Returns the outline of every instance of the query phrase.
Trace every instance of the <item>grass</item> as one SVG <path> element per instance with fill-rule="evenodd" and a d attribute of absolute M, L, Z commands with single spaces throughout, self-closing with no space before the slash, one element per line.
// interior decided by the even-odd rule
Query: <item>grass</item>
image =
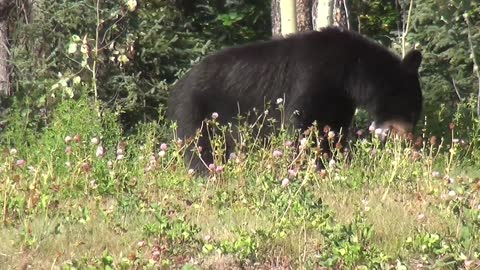
<path fill-rule="evenodd" d="M 176 140 L 165 141 L 159 134 L 158 126 L 151 124 L 141 127 L 138 134 L 122 138 L 114 122 L 84 116 L 92 114 L 85 103 L 66 103 L 59 111 L 48 128 L 27 142 L 7 132 L 3 152 L 0 156 L 1 190 L 0 265 L 5 269 L 327 269 L 480 269 L 480 187 L 478 150 L 469 144 L 437 142 L 425 138 L 420 142 L 392 139 L 383 147 L 374 137 L 358 140 L 352 150 L 353 158 L 347 163 L 338 152 L 337 158 L 324 172 L 318 173 L 311 162 L 315 148 L 307 146 L 300 151 L 286 142 L 295 140 L 293 136 L 283 133 L 272 139 L 271 144 L 261 145 L 254 134 L 245 134 L 247 148 L 225 163 L 222 170 L 212 172 L 206 177 L 200 177 L 188 171 L 183 162 L 184 145 Z M 309 134 L 313 140 L 316 133 L 314 128 Z M 479 138 L 468 138 L 471 143 Z"/>

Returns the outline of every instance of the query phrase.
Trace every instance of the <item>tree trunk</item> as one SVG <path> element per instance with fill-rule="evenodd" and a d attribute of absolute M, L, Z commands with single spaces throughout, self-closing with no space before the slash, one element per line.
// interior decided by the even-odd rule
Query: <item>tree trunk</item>
<path fill-rule="evenodd" d="M 285 37 L 296 32 L 297 32 L 297 25 L 296 18 L 297 20 L 296 11 L 296 0 L 280 0 L 281 28 L 281 32 L 283 37 Z"/>
<path fill-rule="evenodd" d="M 14 4 L 14 2 L 10 0 L 0 0 L 0 93 L 7 96 L 11 94 L 10 87 L 10 77 L 9 54 L 9 50 L 8 27 L 8 16 Z"/>
<path fill-rule="evenodd" d="M 349 29 L 350 29 L 349 19 L 348 8 L 346 5 L 346 0 L 334 0 L 333 3 L 333 10 L 332 8 L 333 14 L 333 25 L 344 28 Z"/>
<path fill-rule="evenodd" d="M 312 12 L 313 30 L 320 30 L 320 28 L 335 25 L 333 26 L 341 27 L 346 29 L 350 29 L 348 9 L 346 5 L 346 0 L 313 0 L 312 8 Z"/>
<path fill-rule="evenodd" d="M 298 0 L 296 1 L 297 21 L 297 30 L 300 31 L 306 31 L 311 30 L 313 29 L 312 20 L 312 5 L 313 1 L 311 0 Z"/>
<path fill-rule="evenodd" d="M 273 38 L 277 38 L 281 37 L 281 24 L 280 5 L 280 0 L 272 0 L 271 3 L 271 10 L 272 30 L 272 36 Z"/>
<path fill-rule="evenodd" d="M 313 0 L 312 7 L 312 24 L 313 30 L 319 30 L 323 27 L 325 27 L 333 25 L 333 1 L 335 0 Z"/>
<path fill-rule="evenodd" d="M 288 14 L 288 16 L 292 16 L 292 11 L 290 6 L 294 0 L 271 0 L 271 7 L 272 29 L 272 37 L 277 38 L 297 31 L 320 30 L 321 28 L 334 25 L 340 27 L 350 29 L 348 8 L 346 5 L 346 0 L 295 0 L 296 17 L 296 26 L 293 25 L 294 22 L 285 22 L 290 19 L 282 17 Z M 290 29 L 281 29 L 285 27 L 290 27 Z M 285 7 L 287 7 L 288 11 L 285 11 Z M 284 7 L 283 12 L 281 7 Z"/>

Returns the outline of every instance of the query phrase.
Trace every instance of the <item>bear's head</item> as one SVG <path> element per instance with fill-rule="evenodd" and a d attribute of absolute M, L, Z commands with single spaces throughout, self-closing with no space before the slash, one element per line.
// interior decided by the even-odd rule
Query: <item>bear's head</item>
<path fill-rule="evenodd" d="M 384 91 L 376 107 L 374 115 L 375 119 L 374 128 L 383 130 L 387 130 L 402 135 L 406 134 L 414 129 L 419 119 L 422 111 L 423 101 L 418 72 L 422 59 L 421 53 L 417 50 L 412 50 L 406 54 L 400 63 L 394 74 L 390 74 L 390 76 L 386 76 L 385 87 Z"/>

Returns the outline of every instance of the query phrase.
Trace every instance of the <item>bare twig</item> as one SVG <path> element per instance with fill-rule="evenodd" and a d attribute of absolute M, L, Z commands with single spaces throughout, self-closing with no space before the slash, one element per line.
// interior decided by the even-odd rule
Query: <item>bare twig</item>
<path fill-rule="evenodd" d="M 463 16 L 467 24 L 467 28 L 468 38 L 470 49 L 471 56 L 474 65 L 473 70 L 478 80 L 478 85 L 477 104 L 477 115 L 480 119 L 480 75 L 479 68 L 478 64 L 476 60 L 474 47 L 469 18 L 467 13 L 466 12 Z"/>
<path fill-rule="evenodd" d="M 345 13 L 347 25 L 348 29 L 350 29 L 349 14 L 349 13 L 346 0 L 343 0 L 343 2 Z"/>
<path fill-rule="evenodd" d="M 404 27 L 402 37 L 402 57 L 404 57 L 406 52 L 405 51 L 405 42 L 408 31 L 410 27 L 410 23 L 411 13 L 413 9 L 413 0 L 410 0 L 409 9 L 407 17 L 406 24 L 404 21 Z"/>
<path fill-rule="evenodd" d="M 459 90 L 456 84 L 456 82 L 454 78 L 452 78 L 452 82 L 456 93 L 459 99 L 459 100 L 463 100 L 463 99 L 460 94 Z"/>

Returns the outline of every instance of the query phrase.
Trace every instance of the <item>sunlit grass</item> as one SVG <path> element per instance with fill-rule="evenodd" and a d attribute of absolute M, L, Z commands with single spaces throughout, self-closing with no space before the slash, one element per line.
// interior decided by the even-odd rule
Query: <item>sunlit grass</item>
<path fill-rule="evenodd" d="M 467 143 L 430 138 L 391 139 L 384 145 L 372 134 L 366 133 L 350 146 L 349 159 L 340 151 L 334 152 L 334 158 L 325 160 L 326 169 L 318 172 L 314 161 L 318 150 L 314 143 L 320 133 L 314 128 L 299 138 L 282 130 L 267 143 L 261 141 L 253 129 L 242 129 L 245 147 L 238 149 L 226 162 L 219 157 L 205 178 L 188 169 L 183 159 L 186 148 L 185 142 L 159 135 L 159 128 L 153 124 L 141 126 L 138 134 L 123 138 L 117 133 L 103 134 L 108 130 L 117 130 L 114 123 L 102 124 L 91 118 L 88 127 L 81 115 L 68 119 L 69 126 L 61 126 L 67 112 L 63 112 L 35 143 L 4 146 L 0 159 L 1 219 L 3 223 L 0 232 L 0 263 L 10 269 L 30 267 L 34 269 L 82 269 L 88 266 L 130 269 L 180 268 L 187 265 L 192 268 L 236 268 L 243 266 L 248 269 L 278 268 L 350 269 L 362 266 L 369 268 L 402 269 L 402 265 L 456 269 L 468 266 L 471 270 L 479 263 L 480 211 L 479 191 L 478 152 Z M 223 137 L 212 137 L 218 149 L 222 157 Z M 174 134 L 174 128 L 164 127 L 168 134 Z M 326 139 L 335 137 L 327 132 Z"/>

